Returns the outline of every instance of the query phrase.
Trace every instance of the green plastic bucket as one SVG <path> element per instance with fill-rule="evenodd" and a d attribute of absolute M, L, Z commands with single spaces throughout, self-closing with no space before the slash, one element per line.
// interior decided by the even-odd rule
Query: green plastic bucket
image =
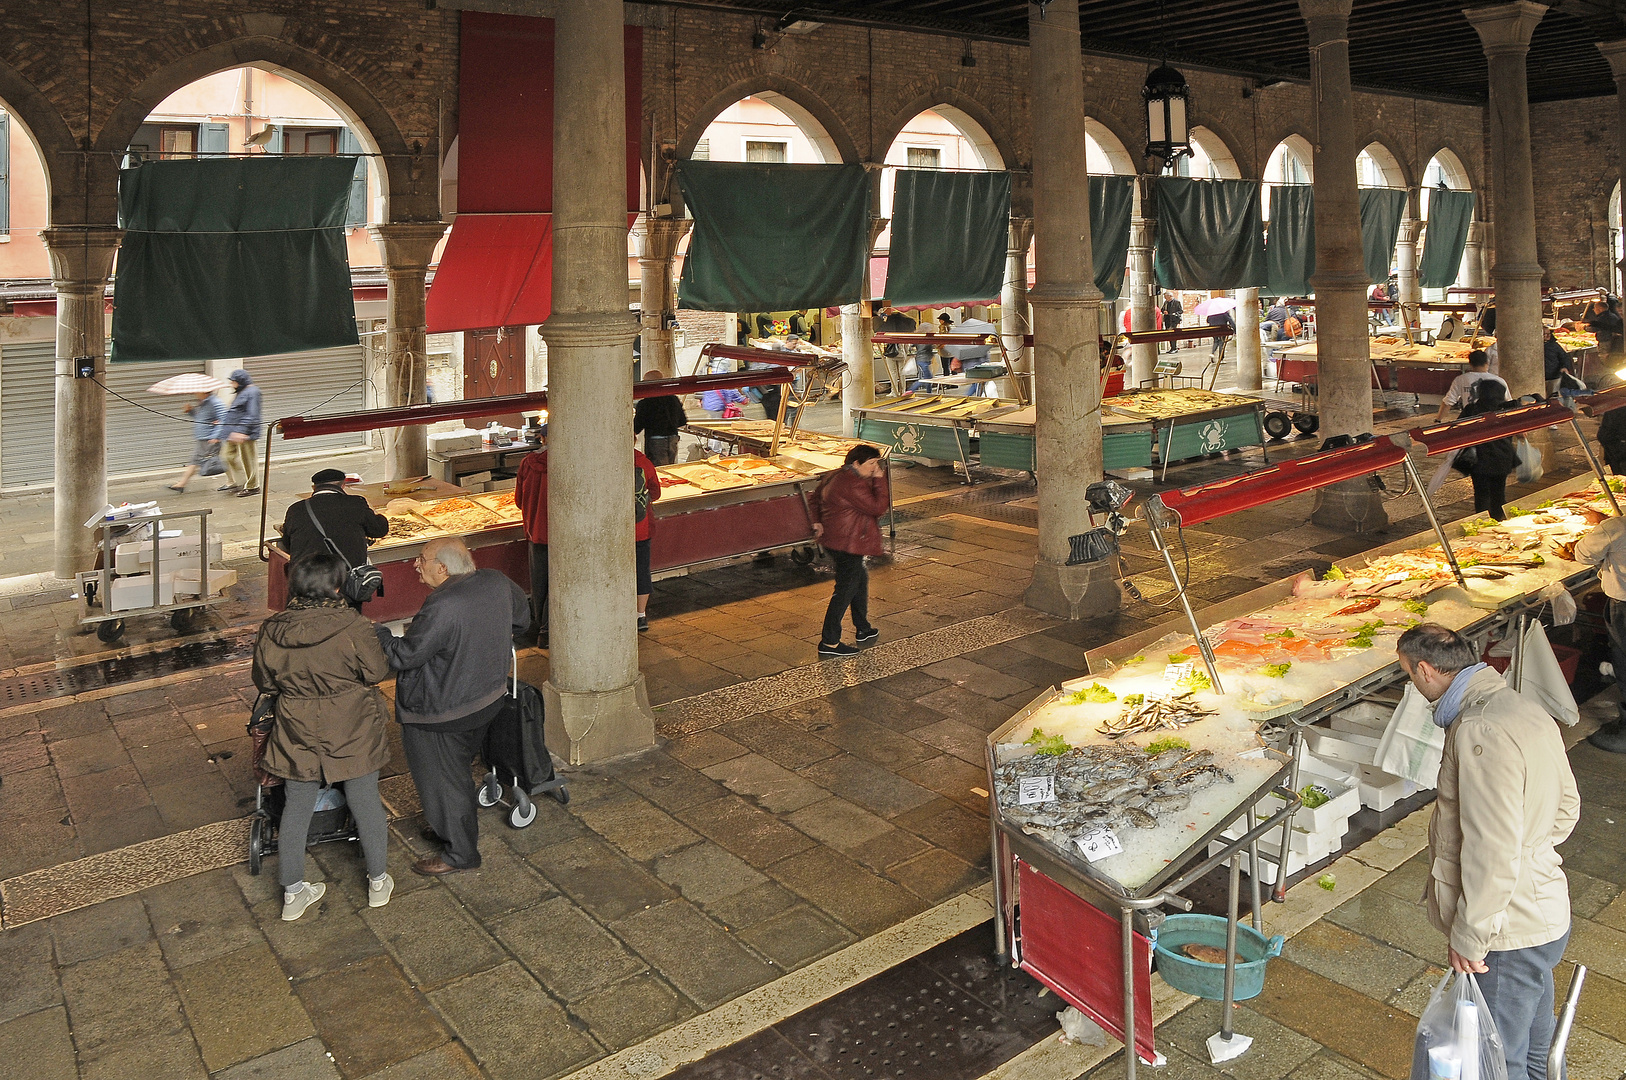
<path fill-rule="evenodd" d="M 1192 959 L 1179 951 L 1186 944 L 1199 944 L 1214 947 L 1223 953 L 1226 943 L 1226 918 L 1210 915 L 1176 914 L 1167 917 L 1157 933 L 1156 947 L 1157 969 L 1169 985 L 1180 991 L 1211 1000 L 1223 1000 L 1225 965 Z M 1233 991 L 1233 1000 L 1247 1000 L 1262 993 L 1268 959 L 1279 956 L 1285 939 L 1281 934 L 1267 939 L 1249 926 L 1239 922 L 1236 943 L 1237 958 Z"/>

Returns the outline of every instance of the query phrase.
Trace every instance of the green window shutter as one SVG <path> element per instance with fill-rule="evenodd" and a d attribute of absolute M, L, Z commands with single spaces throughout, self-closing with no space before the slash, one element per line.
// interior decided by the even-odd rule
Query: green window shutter
<path fill-rule="evenodd" d="M 9 115 L 0 114 L 0 235 L 9 235 L 10 229 L 9 213 L 10 205 L 9 164 L 9 153 L 10 131 Z"/>
<path fill-rule="evenodd" d="M 368 215 L 367 192 L 368 165 L 361 142 L 349 128 L 342 128 L 339 133 L 338 148 L 339 155 L 357 155 L 350 192 L 346 221 L 346 225 L 350 227 L 366 224 Z"/>
<path fill-rule="evenodd" d="M 200 157 L 226 156 L 229 152 L 229 126 L 223 123 L 202 123 L 199 130 L 198 151 Z"/>

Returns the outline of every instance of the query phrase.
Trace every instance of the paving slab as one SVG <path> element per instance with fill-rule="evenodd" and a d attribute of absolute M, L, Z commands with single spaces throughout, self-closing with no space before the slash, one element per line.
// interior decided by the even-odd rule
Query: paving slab
<path fill-rule="evenodd" d="M 57 1006 L 34 1012 L 0 1023 L 0 1061 L 7 1062 L 7 1075 L 13 1080 L 78 1080 L 73 1042 L 64 1007 Z"/>
<path fill-rule="evenodd" d="M 178 988 L 190 1028 L 209 1070 L 217 1071 L 312 1036 L 316 1033 L 306 1012 L 268 946 L 261 942 L 183 970 L 178 977 Z"/>
<path fill-rule="evenodd" d="M 1252 1009 L 1244 1002 L 1242 1007 L 1235 1010 L 1233 1022 L 1235 1032 L 1253 1037 L 1254 1045 L 1243 1056 L 1213 1067 L 1223 1074 L 1242 1080 L 1279 1080 L 1309 1059 L 1321 1048 L 1318 1042 Z M 1157 1028 L 1156 1036 L 1160 1050 L 1166 1042 L 1176 1050 L 1195 1059 L 1207 1061 L 1206 1038 L 1220 1030 L 1220 1002 L 1197 1001 Z"/>
<path fill-rule="evenodd" d="M 1288 961 L 1281 959 L 1273 960 L 1263 992 L 1246 1007 L 1392 1080 L 1409 1080 L 1416 1019 L 1394 1007 L 1384 1005 Z"/>
<path fill-rule="evenodd" d="M 169 965 L 177 970 L 230 953 L 262 940 L 259 929 L 244 903 L 240 889 L 229 871 L 217 870 L 167 883 L 145 891 L 142 895 L 158 942 Z"/>
<path fill-rule="evenodd" d="M 774 863 L 767 871 L 774 878 L 806 898 L 815 906 L 862 935 L 871 934 L 925 909 L 925 903 L 899 885 L 870 873 L 851 860 L 827 848 L 819 847 Z"/>
<path fill-rule="evenodd" d="M 1564 958 L 1575 963 L 1581 963 L 1620 982 L 1626 982 L 1626 933 L 1584 918 L 1572 918 L 1571 934 Z"/>
<path fill-rule="evenodd" d="M 773 881 L 766 881 L 731 896 L 703 905 L 705 911 L 727 929 L 736 931 L 756 924 L 796 904 L 800 898 Z"/>
<path fill-rule="evenodd" d="M 1566 1053 L 1566 1070 L 1569 1080 L 1617 1080 L 1626 1074 L 1626 1046 L 1583 1027 L 1575 1027 L 1572 1032 Z"/>
<path fill-rule="evenodd" d="M 675 900 L 611 924 L 613 930 L 690 1000 L 707 1009 L 773 979 L 778 973 L 687 901 Z"/>
<path fill-rule="evenodd" d="M 657 750 L 647 753 L 638 765 L 619 773 L 618 778 L 629 788 L 668 812 L 674 812 L 721 797 L 726 793 L 725 789 L 696 770 L 680 762 L 671 755 Z"/>
<path fill-rule="evenodd" d="M 657 877 L 680 892 L 690 902 L 704 906 L 714 904 L 766 882 L 767 878 L 741 860 L 708 840 L 654 860 L 654 871 Z"/>
<path fill-rule="evenodd" d="M 479 842 L 482 865 L 474 870 L 452 875 L 442 879 L 445 885 L 471 913 L 482 919 L 529 908 L 556 894 L 556 890 L 546 879 L 507 845 L 504 838 L 493 829 L 487 829 Z M 405 867 L 400 867 L 396 877 L 420 877 Z"/>
<path fill-rule="evenodd" d="M 900 884 L 929 904 L 935 904 L 966 891 L 988 878 L 987 873 L 968 864 L 942 849 L 930 848 L 921 854 L 886 868 L 886 876 Z"/>
<path fill-rule="evenodd" d="M 615 938 L 564 897 L 556 897 L 535 908 L 513 914 L 491 925 L 497 939 L 553 994 L 569 1003 L 643 970 L 645 963 L 633 955 Z"/>
<path fill-rule="evenodd" d="M 708 767 L 703 773 L 739 796 L 751 799 L 758 806 L 771 813 L 790 813 L 826 797 L 828 793 L 816 783 L 756 753 L 748 753 Z"/>
<path fill-rule="evenodd" d="M 739 937 L 782 970 L 792 970 L 855 941 L 855 936 L 815 909 L 805 905 L 796 905 L 742 931 Z"/>
<path fill-rule="evenodd" d="M 634 861 L 644 862 L 698 842 L 702 838 L 654 804 L 631 791 L 627 802 L 607 803 L 586 807 L 580 812 L 583 822 Z"/>
<path fill-rule="evenodd" d="M 526 857 L 552 884 L 601 921 L 611 922 L 628 914 L 664 902 L 674 894 L 657 879 L 597 838 L 585 837 L 539 850 Z"/>
<path fill-rule="evenodd" d="M 722 847 L 760 869 L 787 856 L 813 847 L 815 843 L 811 838 L 737 796 L 730 796 L 690 808 L 677 815 L 681 820 Z"/>
<path fill-rule="evenodd" d="M 180 1036 L 190 1042 L 173 980 L 157 945 L 151 942 L 135 945 L 61 970 L 62 992 L 73 1022 L 75 1044 L 82 1054 L 104 1045 L 118 1045 L 147 1037 Z"/>
<path fill-rule="evenodd" d="M 1388 945 L 1408 952 L 1432 963 L 1444 965 L 1446 958 L 1447 944 L 1445 938 L 1430 924 L 1425 907 L 1413 901 L 1406 901 L 1379 890 L 1370 889 L 1328 913 L 1327 918 L 1334 923 Z"/>
<path fill-rule="evenodd" d="M 822 738 L 807 733 L 799 728 L 768 715 L 748 717 L 721 725 L 715 732 L 788 769 L 798 769 L 838 753 L 838 747 Z"/>
<path fill-rule="evenodd" d="M 166 1080 L 205 1080 L 208 1074 L 193 1037 L 184 1030 L 166 1034 L 141 1036 L 100 1045 L 92 1050 L 80 1052 L 79 1073 L 80 1080 L 130 1080 L 135 1077 L 162 1077 Z"/>
<path fill-rule="evenodd" d="M 812 764 L 801 772 L 804 777 L 840 796 L 885 818 L 892 818 L 931 801 L 938 796 L 931 791 L 871 762 L 845 754 Z"/>
<path fill-rule="evenodd" d="M 1382 946 L 1368 938 L 1328 922 L 1318 922 L 1307 927 L 1294 936 L 1285 946 L 1282 955 L 1298 965 L 1379 1001 L 1387 1001 L 1430 965 L 1413 955 Z"/>
<path fill-rule="evenodd" d="M 215 1080 L 309 1080 L 339 1080 L 341 1074 L 320 1039 L 312 1038 L 249 1060 L 218 1073 Z"/>
<path fill-rule="evenodd" d="M 694 1014 L 694 1006 L 665 982 L 645 971 L 574 1003 L 571 1007 L 572 1013 L 586 1023 L 591 1033 L 605 1048 L 613 1051 L 632 1045 L 657 1032 L 667 1029 Z"/>
<path fill-rule="evenodd" d="M 601 1051 L 590 1037 L 575 1027 L 566 1014 L 518 964 L 511 961 L 457 981 L 432 992 L 429 997 L 492 1080 L 542 1080 L 598 1056 Z"/>
<path fill-rule="evenodd" d="M 100 957 L 127 947 L 153 940 L 153 931 L 145 908 L 138 897 L 124 897 L 58 916 L 46 922 L 55 943 L 57 962 L 64 967 Z M 11 933 L 0 938 L 0 955 L 5 952 Z"/>
<path fill-rule="evenodd" d="M 692 769 L 698 770 L 747 752 L 747 748 L 715 731 L 706 730 L 672 740 L 667 747 L 667 752 L 677 761 Z M 661 715 L 657 709 L 657 723 Z"/>
<path fill-rule="evenodd" d="M 465 1048 L 456 1043 L 446 1043 L 432 1050 L 373 1074 L 368 1080 L 480 1080 L 481 1072 Z"/>
<path fill-rule="evenodd" d="M 0 934 L 0 1023 L 62 1002 L 62 996 L 54 970 L 52 935 L 44 924 L 34 924 Z"/>
<path fill-rule="evenodd" d="M 439 888 L 428 888 L 393 898 L 388 906 L 363 911 L 362 917 L 418 987 L 429 987 L 496 966 L 504 957 L 483 929 L 471 920 L 449 892 Z"/>
<path fill-rule="evenodd" d="M 295 991 L 310 1015 L 323 1042 L 331 1049 L 336 1063 L 346 1077 L 367 1076 L 388 1065 L 405 1061 L 448 1040 L 449 1035 L 425 999 L 412 988 L 396 964 L 386 956 L 377 956 L 350 964 L 298 984 Z"/>

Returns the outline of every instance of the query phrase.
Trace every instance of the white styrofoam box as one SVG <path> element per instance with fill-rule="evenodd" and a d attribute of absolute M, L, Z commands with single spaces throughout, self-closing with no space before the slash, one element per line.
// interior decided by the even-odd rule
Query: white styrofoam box
<path fill-rule="evenodd" d="M 1371 766 L 1360 766 L 1359 771 L 1359 792 L 1362 805 L 1381 812 L 1388 809 L 1401 799 L 1415 793 L 1419 789 L 1415 782 L 1388 773 Z"/>
<path fill-rule="evenodd" d="M 200 550 L 198 534 L 161 538 L 159 542 L 159 557 L 164 568 L 175 567 L 184 560 L 191 560 L 195 566 Z M 115 548 L 115 572 L 121 574 L 139 573 L 151 567 L 152 545 L 149 540 L 122 543 Z M 222 540 L 217 534 L 209 537 L 209 562 L 219 562 L 222 557 Z"/>
<path fill-rule="evenodd" d="M 1325 857 L 1340 849 L 1343 835 L 1348 831 L 1347 818 L 1337 823 L 1336 830 L 1322 833 L 1311 832 L 1296 827 L 1289 829 L 1289 850 L 1306 856 L 1313 862 Z M 1279 826 L 1271 829 L 1257 841 L 1262 849 L 1271 854 L 1277 853 L 1280 845 L 1281 831 Z M 1221 834 L 1230 839 L 1236 839 L 1245 834 L 1244 822 L 1238 821 Z"/>
<path fill-rule="evenodd" d="M 1290 849 L 1286 861 L 1286 871 L 1289 876 L 1302 870 L 1314 861 L 1305 855 Z M 1274 861 L 1261 857 L 1258 878 L 1264 884 L 1275 884 L 1278 868 Z M 1251 861 L 1245 849 L 1240 854 L 1241 870 L 1251 875 Z M 1210 843 L 1209 856 L 1217 854 L 1223 847 L 1223 842 L 1217 840 Z"/>
<path fill-rule="evenodd" d="M 1320 756 L 1358 765 L 1374 763 L 1379 743 L 1379 739 L 1343 732 L 1333 733 L 1311 728 L 1306 728 L 1306 740 L 1314 753 Z"/>
<path fill-rule="evenodd" d="M 1294 827 L 1316 834 L 1327 834 L 1335 829 L 1339 837 L 1347 830 L 1347 819 L 1361 808 L 1361 801 L 1357 785 L 1351 779 L 1320 776 L 1301 769 L 1298 779 L 1301 792 L 1305 786 L 1314 786 L 1329 796 L 1327 802 L 1317 807 L 1301 806 L 1294 816 Z"/>
<path fill-rule="evenodd" d="M 484 491 L 484 485 L 492 479 L 492 473 L 488 470 L 458 476 L 458 485 L 466 490 Z"/>
<path fill-rule="evenodd" d="M 1380 703 L 1362 701 L 1332 714 L 1329 720 L 1330 728 L 1336 732 L 1346 732 L 1380 738 L 1393 714 L 1393 707 L 1385 707 Z"/>
<path fill-rule="evenodd" d="M 153 607 L 153 578 L 150 573 L 117 577 L 112 580 L 108 602 L 108 611 L 114 612 Z M 171 575 L 162 575 L 159 579 L 159 604 L 171 604 L 174 599 L 174 582 Z"/>
<path fill-rule="evenodd" d="M 1350 763 L 1319 757 L 1312 753 L 1306 741 L 1301 740 L 1298 749 L 1299 775 L 1310 774 L 1336 780 L 1345 786 L 1354 786 L 1357 782 L 1356 767 Z"/>
<path fill-rule="evenodd" d="M 462 428 L 444 432 L 431 432 L 428 436 L 428 449 L 433 452 L 442 453 L 481 448 L 483 436 L 480 431 L 467 428 Z"/>
<path fill-rule="evenodd" d="M 199 573 L 196 569 L 175 571 L 171 576 L 174 584 L 175 596 L 194 597 L 199 594 Z M 238 578 L 237 571 L 226 569 L 209 569 L 208 574 L 209 585 L 208 595 L 214 595 L 235 584 Z"/>

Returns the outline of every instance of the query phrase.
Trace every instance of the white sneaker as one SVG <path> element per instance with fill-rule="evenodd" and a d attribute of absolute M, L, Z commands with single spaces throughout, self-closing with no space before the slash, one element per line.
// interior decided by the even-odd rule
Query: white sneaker
<path fill-rule="evenodd" d="M 391 897 L 394 886 L 393 878 L 386 872 L 379 879 L 368 879 L 368 900 L 370 908 L 379 908 L 387 905 Z"/>
<path fill-rule="evenodd" d="M 325 894 L 326 888 L 325 883 L 318 882 L 313 884 L 304 883 L 295 891 L 285 891 L 283 908 L 281 917 L 283 921 L 296 921 L 311 906 L 321 899 Z"/>

